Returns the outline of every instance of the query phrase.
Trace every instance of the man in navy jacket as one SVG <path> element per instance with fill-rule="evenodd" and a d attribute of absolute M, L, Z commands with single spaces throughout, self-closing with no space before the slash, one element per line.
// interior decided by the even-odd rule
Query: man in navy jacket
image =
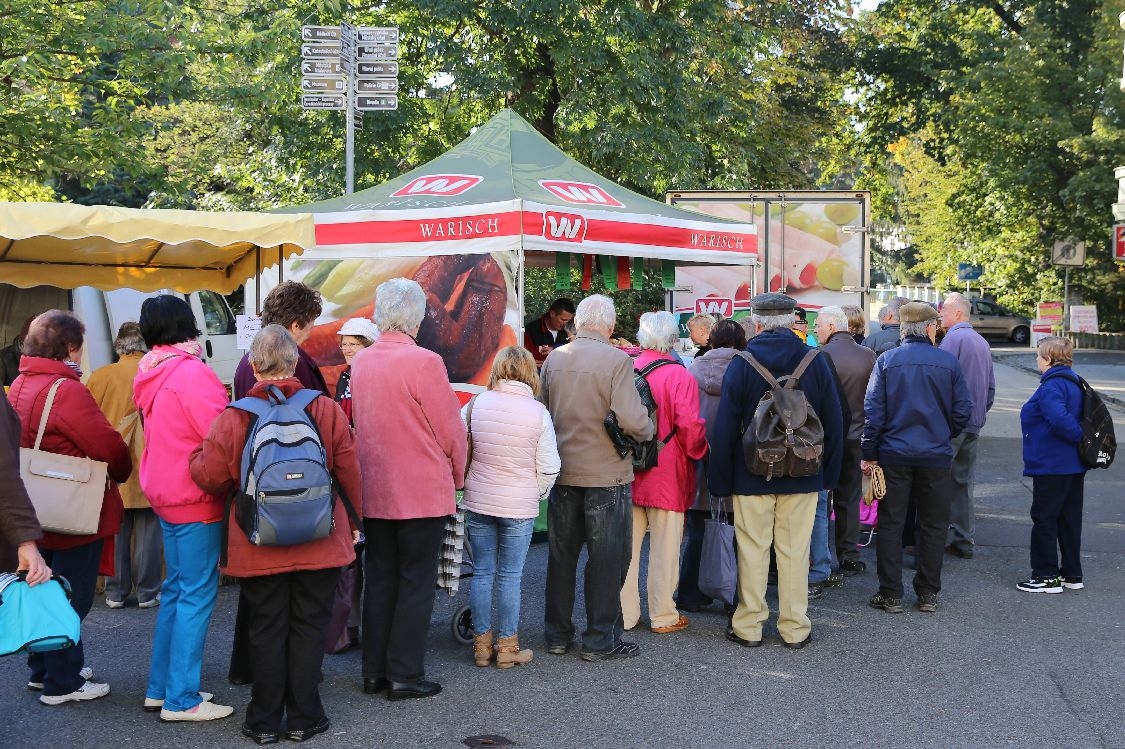
<path fill-rule="evenodd" d="M 879 531 L 876 544 L 879 590 L 868 603 L 891 613 L 902 612 L 902 532 L 908 504 L 913 498 L 917 509 L 917 563 L 913 586 L 918 598 L 918 609 L 924 612 L 936 611 L 950 507 L 950 469 L 954 454 L 953 441 L 969 422 L 974 405 L 956 357 L 933 346 L 939 313 L 930 305 L 914 301 L 899 309 L 902 344 L 878 357 L 864 400 L 865 424 L 861 438 L 862 470 L 868 474 L 876 464 L 882 468 L 886 481 L 886 493 L 879 505 Z"/>
<path fill-rule="evenodd" d="M 801 649 L 811 640 L 811 623 L 807 615 L 810 542 L 818 492 L 835 486 L 839 478 L 844 438 L 844 421 L 837 383 L 826 358 L 818 354 L 801 377 L 798 385 L 824 425 L 824 451 L 820 473 L 807 477 L 766 477 L 749 473 L 741 446 L 742 433 L 751 420 L 760 399 L 770 388 L 766 380 L 742 357 L 734 357 L 724 376 L 712 442 L 708 476 L 710 493 L 715 496 L 733 496 L 739 567 L 739 603 L 726 638 L 752 648 L 762 643 L 762 627 L 770 612 L 765 600 L 771 543 L 777 557 L 779 605 L 778 631 L 788 648 Z M 751 299 L 752 319 L 757 333 L 746 348 L 776 379 L 793 372 L 809 349 L 793 332 L 795 300 L 785 295 L 771 292 Z"/>

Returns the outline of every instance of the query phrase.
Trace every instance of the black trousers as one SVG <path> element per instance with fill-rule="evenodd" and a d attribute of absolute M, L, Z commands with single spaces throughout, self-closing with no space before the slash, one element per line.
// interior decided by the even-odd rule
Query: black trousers
<path fill-rule="evenodd" d="M 859 466 L 862 455 L 859 441 L 845 441 L 839 482 L 832 492 L 832 501 L 835 514 L 835 533 L 834 537 L 838 564 L 847 561 L 857 561 L 859 557 L 857 545 L 859 540 L 859 505 L 862 494 L 862 473 Z"/>
<path fill-rule="evenodd" d="M 315 725 L 325 715 L 318 688 L 323 657 L 323 647 L 336 585 L 340 572 L 339 567 L 320 570 L 298 571 L 243 579 L 241 583 L 242 595 L 248 605 L 247 640 L 249 660 L 255 676 L 244 723 L 254 732 L 275 733 L 280 731 L 283 714 L 288 716 L 288 730 L 305 730 Z"/>
<path fill-rule="evenodd" d="M 1084 494 L 1084 474 L 1033 476 L 1032 525 L 1030 551 L 1033 578 L 1044 578 L 1057 576 L 1082 578 L 1082 571 L 1080 559 L 1081 529 Z M 1061 552 L 1061 568 L 1058 560 Z"/>
<path fill-rule="evenodd" d="M 363 610 L 362 671 L 365 678 L 385 677 L 393 681 L 411 683 L 425 678 L 425 653 L 435 594 L 438 561 L 441 551 L 446 516 L 401 520 L 363 519 L 367 543 L 365 549 L 365 590 Z"/>
<path fill-rule="evenodd" d="M 903 594 L 902 571 L 902 533 L 906 520 L 908 503 L 913 499 L 916 509 L 917 536 L 916 541 L 916 571 L 913 581 L 914 591 L 919 595 L 939 592 L 941 588 L 941 575 L 950 511 L 949 470 L 907 466 L 882 465 L 886 484 L 886 494 L 879 503 L 878 532 L 876 539 L 877 563 L 880 592 L 889 597 L 901 598 Z"/>

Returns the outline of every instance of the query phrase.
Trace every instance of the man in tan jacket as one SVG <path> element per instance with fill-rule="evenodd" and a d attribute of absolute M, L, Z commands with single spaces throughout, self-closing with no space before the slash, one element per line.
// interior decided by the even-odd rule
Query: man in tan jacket
<path fill-rule="evenodd" d="M 122 323 L 114 342 L 114 347 L 119 359 L 116 363 L 99 368 L 91 374 L 87 386 L 108 421 L 121 433 L 133 456 L 134 471 L 129 480 L 119 486 L 125 511 L 115 548 L 115 574 L 106 579 L 106 605 L 113 609 L 123 608 L 135 584 L 139 608 L 153 608 L 158 606 L 161 586 L 162 538 L 160 525 L 141 489 L 139 481 L 139 468 L 144 447 L 144 437 L 133 396 L 133 384 L 141 358 L 147 350 L 137 322 Z"/>
<path fill-rule="evenodd" d="M 632 360 L 608 341 L 617 320 L 612 300 L 599 294 L 584 299 L 576 309 L 577 336 L 573 341 L 550 352 L 542 366 L 540 400 L 547 406 L 554 422 L 562 468 L 549 505 L 549 553 L 546 589 L 545 636 L 549 653 L 559 655 L 570 651 L 575 633 L 573 618 L 577 562 L 584 543 L 589 554 L 584 576 L 587 625 L 582 637 L 582 659 L 590 661 L 625 658 L 640 654 L 637 644 L 622 641 L 623 624 L 619 595 L 631 562 L 632 459 L 619 457 L 603 423 L 612 409 L 623 432 L 641 442 L 653 438 L 653 425 L 635 387 Z"/>

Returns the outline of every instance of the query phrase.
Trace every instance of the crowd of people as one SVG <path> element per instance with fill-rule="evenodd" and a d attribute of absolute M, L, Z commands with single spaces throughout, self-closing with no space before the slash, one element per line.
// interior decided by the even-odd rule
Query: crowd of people
<path fill-rule="evenodd" d="M 507 669 L 534 660 L 519 638 L 522 573 L 541 499 L 549 497 L 544 632 L 547 653 L 598 661 L 635 657 L 641 649 L 624 634 L 645 622 L 639 579 L 641 551 L 648 536 L 647 625 L 657 635 L 688 629 L 688 614 L 715 603 L 699 586 L 705 520 L 713 514 L 732 518 L 737 552 L 737 594 L 727 604 L 727 640 L 747 648 L 763 645 L 768 585 L 778 588 L 777 631 L 786 648 L 802 649 L 813 640 L 807 602 L 866 570 L 857 549 L 864 477 L 884 482 L 876 549 L 878 585 L 869 605 L 890 613 L 903 612 L 903 554 L 915 556 L 913 586 L 919 611 L 937 612 L 944 555 L 973 558 L 973 485 L 978 438 L 996 391 L 988 345 L 968 324 L 969 300 L 954 292 L 937 308 L 896 298 L 880 312 L 880 329 L 866 336 L 859 308 L 822 307 L 810 332 L 792 298 L 776 293 L 757 295 L 744 321 L 695 316 L 686 325 L 698 351 L 690 362 L 679 356 L 679 322 L 667 311 L 642 315 L 635 359 L 610 341 L 618 320 L 611 298 L 560 299 L 529 328 L 525 346 L 498 350 L 486 388 L 461 405 L 440 356 L 417 345 L 427 300 L 417 282 L 396 278 L 378 286 L 372 320 L 349 320 L 338 331 L 346 368 L 333 393 L 302 344 L 322 310 L 318 292 L 296 281 L 279 284 L 264 300 L 261 329 L 235 375 L 234 396 L 277 404 L 311 391 L 305 410 L 323 442 L 325 464 L 340 489 L 329 535 L 293 546 L 257 546 L 233 519 L 231 499 L 242 491 L 252 408 L 232 407 L 222 382 L 202 360 L 194 316 L 186 302 L 170 294 L 145 300 L 138 323 L 124 324 L 117 337 L 118 362 L 79 379 L 84 327 L 71 313 L 53 310 L 34 318 L 23 337 L 19 373 L 2 405 L 0 567 L 17 566 L 36 585 L 55 573 L 68 578 L 79 617 L 90 612 L 98 574 L 106 574 L 106 605 L 120 609 L 133 594 L 141 607 L 157 609 L 144 707 L 166 721 L 207 721 L 232 715 L 200 685 L 205 639 L 223 572 L 241 582 L 228 678 L 252 686 L 241 734 L 259 744 L 310 739 L 330 726 L 318 689 L 326 637 L 345 567 L 361 564 L 362 691 L 396 700 L 433 697 L 442 687 L 426 675 L 425 654 L 442 544 L 460 489 L 473 568 L 471 600 L 474 665 Z M 1048 593 L 1083 587 L 1079 555 L 1084 471 L 1077 455 L 1082 394 L 1073 376 L 1070 341 L 1052 336 L 1038 345 L 1041 385 L 1022 411 L 1025 474 L 1033 477 L 1031 576 L 1019 590 Z M 97 532 L 83 537 L 41 531 L 19 477 L 18 447 L 31 447 L 46 410 L 42 449 L 106 462 L 109 473 Z M 772 389 L 786 381 L 799 390 L 822 428 L 815 471 L 765 474 L 744 453 L 744 433 Z M 82 645 L 29 657 L 29 685 L 47 706 L 97 699 L 111 688 L 93 678 Z M 617 430 L 638 444 L 656 441 L 656 462 L 639 468 L 614 446 L 606 426 L 610 416 Z M 585 626 L 575 623 L 578 564 L 584 547 Z M 656 408 L 651 412 L 636 385 L 641 372 Z"/>

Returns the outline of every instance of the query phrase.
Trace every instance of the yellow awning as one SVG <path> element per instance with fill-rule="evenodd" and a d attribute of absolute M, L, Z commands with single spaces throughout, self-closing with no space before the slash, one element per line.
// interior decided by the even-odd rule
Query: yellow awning
<path fill-rule="evenodd" d="M 144 292 L 170 288 L 183 293 L 205 289 L 228 294 L 260 270 L 316 246 L 311 213 L 273 214 L 250 212 L 215 212 L 87 206 L 62 203 L 0 203 L 0 282 L 22 287 L 49 285 L 62 288 L 93 286 L 103 290 L 130 288 Z"/>

